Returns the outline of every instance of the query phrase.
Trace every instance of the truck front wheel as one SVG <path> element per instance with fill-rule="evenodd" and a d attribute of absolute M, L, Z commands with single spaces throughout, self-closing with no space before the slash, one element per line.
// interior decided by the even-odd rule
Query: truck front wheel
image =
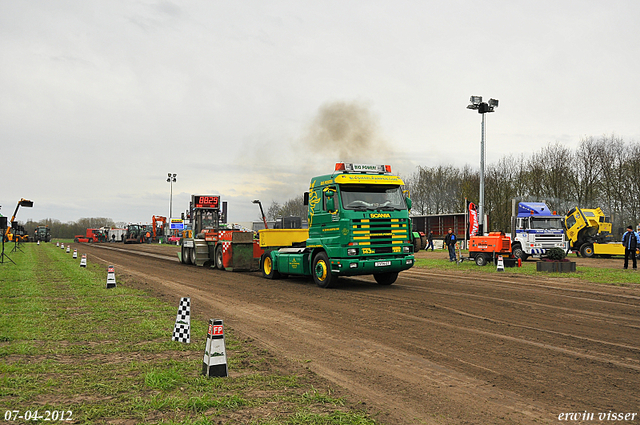
<path fill-rule="evenodd" d="M 520 258 L 522 261 L 526 261 L 529 255 L 525 253 L 520 244 L 516 244 L 512 247 L 512 251 L 513 255 L 516 259 Z"/>
<path fill-rule="evenodd" d="M 262 255 L 261 262 L 261 268 L 263 277 L 269 279 L 276 279 L 280 277 L 279 272 L 274 269 L 273 261 L 269 252 L 267 252 Z"/>
<path fill-rule="evenodd" d="M 485 266 L 487 263 L 487 258 L 482 254 L 477 254 L 475 257 L 475 261 L 476 265 L 481 266 Z"/>
<path fill-rule="evenodd" d="M 591 244 L 585 244 L 581 246 L 580 251 L 583 257 L 588 258 L 593 257 L 594 253 L 593 245 Z"/>
<path fill-rule="evenodd" d="M 324 252 L 320 252 L 314 257 L 312 265 L 312 275 L 315 283 L 320 287 L 325 288 L 329 288 L 335 286 L 337 281 L 338 277 L 332 273 L 329 260 L 327 254 Z"/>
<path fill-rule="evenodd" d="M 390 285 L 394 283 L 397 279 L 398 276 L 398 272 L 389 272 L 385 273 L 373 274 L 374 278 L 378 284 L 383 285 Z"/>

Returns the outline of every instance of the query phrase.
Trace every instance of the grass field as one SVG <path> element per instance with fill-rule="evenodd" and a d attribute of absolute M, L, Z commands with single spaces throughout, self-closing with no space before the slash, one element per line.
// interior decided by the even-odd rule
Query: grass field
<path fill-rule="evenodd" d="M 359 405 L 342 397 L 324 381 L 301 365 L 292 365 L 253 345 L 251 341 L 235 338 L 233 329 L 225 328 L 225 338 L 230 374 L 229 378 L 208 378 L 201 375 L 207 328 L 206 319 L 191 318 L 191 344 L 172 342 L 171 337 L 178 305 L 168 305 L 144 293 L 126 287 L 126 282 L 118 282 L 117 288 L 106 290 L 106 269 L 93 263 L 84 268 L 54 243 L 38 245 L 31 243 L 22 245 L 23 252 L 9 254 L 15 263 L 0 263 L 0 419 L 8 423 L 28 423 L 24 416 L 38 413 L 43 423 L 53 422 L 85 424 L 265 424 L 323 424 L 377 424 Z"/>
<path fill-rule="evenodd" d="M 617 285 L 632 284 L 640 284 L 640 272 L 630 270 L 623 270 L 619 267 L 615 268 L 591 267 L 580 265 L 575 273 L 549 273 L 536 271 L 536 261 L 530 260 L 522 263 L 522 267 L 506 268 L 503 273 L 508 274 L 535 276 L 543 276 L 547 278 L 565 279 L 566 278 L 574 278 L 582 281 Z M 415 266 L 422 268 L 429 268 L 441 270 L 455 270 L 473 273 L 496 273 L 496 267 L 489 264 L 485 266 L 478 266 L 472 261 L 464 261 L 460 263 L 451 263 L 447 260 L 439 259 L 427 259 L 421 258 L 416 260 Z M 462 251 L 463 257 L 469 256 L 467 251 Z M 621 259 L 619 266 L 623 265 Z"/>

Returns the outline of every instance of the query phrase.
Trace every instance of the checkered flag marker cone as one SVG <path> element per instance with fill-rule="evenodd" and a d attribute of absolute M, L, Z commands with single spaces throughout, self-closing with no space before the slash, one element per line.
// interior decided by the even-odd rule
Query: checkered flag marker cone
<path fill-rule="evenodd" d="M 116 287 L 115 270 L 113 265 L 109 265 L 111 266 L 108 266 L 108 272 L 107 276 L 106 287 L 107 289 Z"/>
<path fill-rule="evenodd" d="M 227 359 L 225 347 L 223 325 L 223 321 L 221 320 L 210 319 L 203 362 L 203 375 L 210 377 L 228 377 Z"/>
<path fill-rule="evenodd" d="M 501 272 L 505 271 L 504 270 L 504 263 L 502 255 L 498 256 L 497 267 L 496 271 Z"/>
<path fill-rule="evenodd" d="M 80 267 L 87 267 L 87 258 L 86 254 L 82 254 L 80 265 Z"/>
<path fill-rule="evenodd" d="M 190 343 L 190 297 L 183 297 L 180 301 L 179 307 L 178 308 L 176 320 L 172 336 L 172 340 L 175 341 L 187 343 Z"/>
<path fill-rule="evenodd" d="M 71 258 L 76 259 L 77 259 L 77 251 L 75 248 L 73 252 L 73 257 Z"/>

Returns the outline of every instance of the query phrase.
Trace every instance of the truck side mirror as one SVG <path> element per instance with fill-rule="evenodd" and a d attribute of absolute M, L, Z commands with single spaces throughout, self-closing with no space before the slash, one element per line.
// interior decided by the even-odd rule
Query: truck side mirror
<path fill-rule="evenodd" d="M 412 203 L 411 199 L 407 197 L 406 199 L 405 197 L 405 200 L 407 207 L 408 210 L 411 210 L 412 204 Z"/>
<path fill-rule="evenodd" d="M 309 192 L 304 192 L 303 203 L 303 205 L 308 206 L 309 204 Z"/>
<path fill-rule="evenodd" d="M 334 196 L 335 192 L 332 190 L 327 190 L 325 193 L 327 197 L 326 206 L 327 211 L 331 212 L 335 211 L 335 203 Z"/>

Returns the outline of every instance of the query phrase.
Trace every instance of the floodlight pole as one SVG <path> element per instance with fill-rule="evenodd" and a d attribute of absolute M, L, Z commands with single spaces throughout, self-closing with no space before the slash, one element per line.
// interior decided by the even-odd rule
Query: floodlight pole
<path fill-rule="evenodd" d="M 177 174 L 168 173 L 167 183 L 168 182 L 170 182 L 170 211 L 169 218 L 170 220 L 173 216 L 172 215 L 172 183 L 175 182 L 176 182 L 176 178 Z"/>
<path fill-rule="evenodd" d="M 480 177 L 479 200 L 479 225 L 478 230 L 480 235 L 484 235 L 484 200 L 485 178 L 485 115 L 486 114 L 482 113 L 481 130 L 481 142 L 480 165 Z"/>
<path fill-rule="evenodd" d="M 477 110 L 482 115 L 481 128 L 481 141 L 480 164 L 480 180 L 479 197 L 478 214 L 479 218 L 478 235 L 484 235 L 484 199 L 485 177 L 485 137 L 486 133 L 485 120 L 485 114 L 489 112 L 494 112 L 494 110 L 498 105 L 498 100 L 494 99 L 490 99 L 488 103 L 482 102 L 482 96 L 471 96 L 470 103 L 466 108 Z"/>

